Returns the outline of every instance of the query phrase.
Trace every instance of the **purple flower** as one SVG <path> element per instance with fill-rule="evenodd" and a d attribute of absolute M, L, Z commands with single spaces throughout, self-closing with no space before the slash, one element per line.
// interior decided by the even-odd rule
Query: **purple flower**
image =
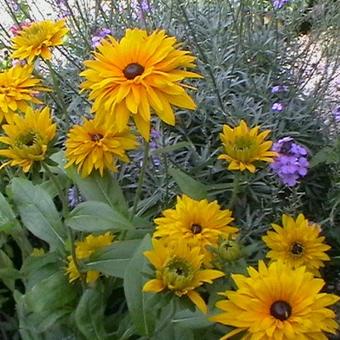
<path fill-rule="evenodd" d="M 284 109 L 284 105 L 282 103 L 276 102 L 278 103 L 274 103 L 272 106 L 272 111 L 277 112 L 282 112 Z"/>
<path fill-rule="evenodd" d="M 289 0 L 272 0 L 272 1 L 274 8 L 279 9 L 281 9 L 285 4 L 289 2 Z"/>
<path fill-rule="evenodd" d="M 336 122 L 340 122 L 340 106 L 337 106 L 332 112 L 333 115 Z"/>
<path fill-rule="evenodd" d="M 75 186 L 71 186 L 68 190 L 68 199 L 69 207 L 72 209 L 76 207 L 79 203 L 83 202 L 83 198 L 82 197 L 79 193 L 76 187 Z"/>
<path fill-rule="evenodd" d="M 270 167 L 279 177 L 284 184 L 290 186 L 295 186 L 300 178 L 305 177 L 308 171 L 309 163 L 307 159 L 308 153 L 306 149 L 302 146 L 296 143 L 293 138 L 289 137 L 284 137 L 276 142 L 271 149 L 279 154 L 274 160 Z"/>
<path fill-rule="evenodd" d="M 283 92 L 287 92 L 289 88 L 287 87 L 289 86 L 283 85 L 276 85 L 278 86 L 273 86 L 271 90 L 271 93 L 274 94 L 278 94 Z"/>
<path fill-rule="evenodd" d="M 91 39 L 91 46 L 94 48 L 100 45 L 102 39 L 106 37 L 108 35 L 112 34 L 111 30 L 107 28 L 104 28 L 100 30 L 96 32 L 96 33 Z"/>

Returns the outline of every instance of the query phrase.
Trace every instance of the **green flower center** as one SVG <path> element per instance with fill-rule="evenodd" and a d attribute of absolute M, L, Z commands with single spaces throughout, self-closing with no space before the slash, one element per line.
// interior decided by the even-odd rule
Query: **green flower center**
<path fill-rule="evenodd" d="M 22 135 L 18 137 L 16 144 L 18 147 L 22 147 L 25 146 L 30 147 L 34 145 L 39 137 L 35 132 L 29 132 L 27 133 Z"/>
<path fill-rule="evenodd" d="M 127 65 L 123 72 L 125 76 L 128 80 L 131 80 L 140 75 L 143 74 L 144 70 L 145 70 L 143 66 L 137 63 L 132 63 L 128 65 Z"/>
<path fill-rule="evenodd" d="M 202 227 L 201 225 L 197 224 L 193 224 L 192 223 L 191 230 L 193 234 L 197 234 L 201 233 L 203 228 Z"/>
<path fill-rule="evenodd" d="M 285 321 L 286 320 L 291 316 L 292 312 L 292 308 L 288 302 L 282 300 L 278 300 L 273 303 L 270 308 L 270 314 L 275 318 L 281 321 Z"/>
<path fill-rule="evenodd" d="M 168 262 L 164 269 L 163 274 L 163 279 L 165 283 L 170 290 L 181 290 L 188 287 L 193 277 L 193 269 L 190 263 L 189 263 L 184 259 L 175 257 Z"/>
<path fill-rule="evenodd" d="M 292 254 L 296 256 L 301 256 L 303 254 L 304 250 L 304 248 L 302 244 L 297 242 L 294 242 L 291 246 L 291 248 L 290 249 Z"/>
<path fill-rule="evenodd" d="M 251 149 L 256 145 L 255 141 L 248 136 L 241 136 L 235 140 L 235 150 L 240 151 L 247 151 Z"/>

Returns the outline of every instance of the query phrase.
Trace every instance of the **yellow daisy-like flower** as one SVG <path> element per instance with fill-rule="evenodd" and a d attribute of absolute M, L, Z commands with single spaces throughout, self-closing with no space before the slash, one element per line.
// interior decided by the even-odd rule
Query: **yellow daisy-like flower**
<path fill-rule="evenodd" d="M 68 138 L 66 142 L 66 157 L 68 161 L 65 168 L 75 164 L 82 177 L 86 177 L 90 175 L 93 170 L 98 170 L 102 176 L 105 168 L 113 171 L 117 171 L 116 164 L 117 159 L 127 162 L 129 160 L 125 152 L 132 149 L 136 148 L 137 144 L 135 137 L 128 129 L 118 131 L 116 124 L 108 119 L 104 120 L 103 117 L 97 116 L 92 120 L 85 119 L 83 124 L 74 126 L 68 133 Z"/>
<path fill-rule="evenodd" d="M 237 286 L 237 291 L 228 291 L 224 294 L 228 299 L 217 302 L 216 306 L 224 312 L 214 316 L 209 320 L 237 328 L 221 338 L 225 340 L 239 333 L 244 332 L 242 339 L 255 340 L 281 340 L 286 339 L 327 340 L 326 332 L 335 334 L 338 325 L 335 320 L 335 313 L 327 307 L 335 303 L 339 300 L 337 296 L 320 292 L 325 283 L 322 279 L 314 278 L 312 273 L 307 272 L 305 267 L 294 269 L 280 261 L 273 263 L 268 267 L 260 260 L 258 271 L 252 267 L 248 268 L 249 277 L 242 275 L 231 275 Z"/>
<path fill-rule="evenodd" d="M 248 127 L 246 122 L 242 120 L 238 127 L 232 128 L 227 125 L 223 125 L 223 131 L 220 135 L 224 148 L 225 153 L 219 156 L 218 159 L 226 160 L 229 163 L 228 170 L 238 170 L 242 171 L 247 170 L 253 173 L 256 171 L 256 166 L 253 164 L 258 161 L 272 162 L 274 157 L 277 156 L 277 152 L 270 151 L 272 145 L 272 141 L 264 141 L 270 133 L 270 130 L 266 130 L 259 133 L 259 127 L 251 128 Z"/>
<path fill-rule="evenodd" d="M 13 166 L 20 166 L 24 172 L 28 172 L 33 164 L 35 162 L 39 162 L 45 159 L 49 144 L 55 136 L 56 132 L 56 124 L 52 122 L 50 110 L 47 106 L 41 110 L 26 109 L 24 116 L 17 114 L 14 115 L 11 123 L 2 126 L 5 136 L 0 136 L 0 142 L 8 145 L 8 149 L 0 149 L 0 155 L 10 159 L 12 159 L 1 165 L 0 169 L 8 165 Z"/>
<path fill-rule="evenodd" d="M 320 228 L 317 224 L 312 224 L 305 218 L 303 214 L 299 214 L 296 220 L 289 216 L 285 215 L 282 216 L 282 227 L 273 223 L 272 226 L 275 231 L 269 231 L 267 235 L 263 236 L 263 240 L 270 249 L 270 250 L 266 256 L 273 260 L 281 260 L 295 268 L 299 267 L 303 265 L 310 271 L 315 274 L 319 275 L 318 269 L 324 266 L 323 261 L 330 261 L 329 256 L 324 252 L 332 248 L 324 243 L 325 237 L 320 236 Z"/>
<path fill-rule="evenodd" d="M 162 212 L 163 216 L 154 220 L 157 226 L 153 237 L 165 239 L 167 243 L 175 243 L 180 239 L 186 240 L 190 245 L 199 247 L 205 258 L 204 262 L 207 263 L 211 260 L 211 255 L 207 247 L 210 246 L 217 247 L 220 236 L 227 236 L 236 233 L 238 229 L 229 225 L 233 221 L 232 212 L 228 209 L 223 211 L 219 204 L 215 201 L 209 203 L 206 199 L 198 201 L 184 195 L 181 197 L 177 197 L 177 203 L 174 209 L 168 209 Z"/>
<path fill-rule="evenodd" d="M 88 235 L 84 240 L 75 242 L 75 251 L 77 260 L 85 260 L 89 258 L 94 252 L 104 247 L 111 245 L 113 241 L 114 237 L 109 231 L 107 233 L 99 235 Z M 68 266 L 66 269 L 67 275 L 68 273 L 70 283 L 78 279 L 80 275 L 73 260 L 72 255 L 67 257 L 68 262 Z M 100 275 L 100 272 L 94 271 L 86 271 L 86 282 L 91 283 L 96 281 Z"/>
<path fill-rule="evenodd" d="M 31 24 L 20 31 L 19 34 L 12 38 L 13 47 L 13 52 L 11 56 L 14 59 L 21 59 L 19 60 L 27 59 L 29 65 L 36 57 L 41 56 L 44 60 L 49 60 L 52 58 L 51 47 L 62 45 L 64 37 L 68 31 L 65 25 L 65 20 L 54 21 L 48 20 L 37 22 Z"/>
<path fill-rule="evenodd" d="M 136 29 L 128 29 L 124 37 L 118 42 L 112 36 L 102 40 L 96 51 L 94 60 L 84 61 L 87 69 L 80 74 L 87 79 L 82 85 L 83 89 L 91 90 L 89 98 L 94 101 L 93 111 L 101 113 L 112 113 L 119 129 L 125 128 L 131 115 L 141 135 L 148 141 L 150 132 L 150 107 L 165 122 L 171 125 L 175 125 L 175 116 L 171 105 L 192 110 L 196 108 L 196 105 L 184 89 L 184 85 L 179 83 L 186 78 L 200 78 L 198 74 L 181 69 L 194 67 L 195 57 L 191 56 L 188 51 L 177 50 L 178 45 L 174 37 L 168 37 L 164 31 L 156 31 L 149 35 L 144 30 Z"/>
<path fill-rule="evenodd" d="M 200 311 L 207 314 L 207 307 L 200 294 L 194 290 L 205 283 L 212 283 L 213 280 L 224 276 L 223 272 L 217 270 L 205 269 L 201 269 L 203 258 L 198 247 L 191 248 L 184 240 L 180 240 L 173 246 L 165 246 L 164 242 L 153 239 L 153 250 L 144 252 L 145 255 L 156 270 L 156 278 L 146 282 L 143 288 L 143 292 L 153 292 L 157 293 L 165 290 L 169 290 L 180 297 L 187 295 L 190 300 L 197 306 Z"/>
<path fill-rule="evenodd" d="M 24 111 L 30 107 L 32 103 L 41 104 L 41 101 L 35 97 L 41 91 L 46 91 L 47 89 L 41 85 L 40 80 L 36 78 L 32 75 L 33 67 L 28 65 L 23 66 L 17 65 L 6 70 L 0 73 L 0 122 L 5 118 L 7 122 L 10 122 L 14 114 L 17 110 Z"/>

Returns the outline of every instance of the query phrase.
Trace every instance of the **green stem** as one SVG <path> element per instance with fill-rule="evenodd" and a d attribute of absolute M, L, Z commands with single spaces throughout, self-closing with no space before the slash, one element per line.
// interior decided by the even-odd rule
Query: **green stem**
<path fill-rule="evenodd" d="M 64 101 L 59 84 L 59 82 L 57 78 L 57 74 L 55 70 L 54 70 L 50 61 L 49 60 L 45 60 L 46 65 L 48 66 L 53 83 L 55 91 L 57 95 L 59 103 L 59 105 L 62 109 L 66 125 L 66 127 L 68 127 L 70 122 L 67 111 L 67 108 Z"/>
<path fill-rule="evenodd" d="M 231 209 L 233 208 L 237 198 L 239 191 L 240 185 L 240 180 L 239 173 L 235 173 L 233 183 L 233 188 L 232 193 L 230 199 L 228 203 L 228 208 Z"/>
<path fill-rule="evenodd" d="M 149 152 L 149 142 L 145 141 L 144 148 L 143 162 L 141 170 L 135 195 L 133 207 L 132 212 L 130 218 L 131 221 L 135 215 L 137 211 L 138 202 L 139 202 L 145 175 L 146 170 L 148 162 Z"/>
<path fill-rule="evenodd" d="M 49 168 L 48 165 L 43 162 L 42 161 L 42 166 L 57 189 L 58 193 L 58 195 L 62 203 L 62 208 L 63 216 L 65 217 L 68 213 L 68 205 L 67 198 L 63 191 L 63 190 L 58 181 L 56 177 L 53 173 Z M 66 226 L 68 237 L 70 241 L 71 247 L 71 253 L 72 259 L 79 274 L 82 287 L 84 290 L 86 287 L 86 281 L 84 273 L 81 272 L 78 260 L 76 256 L 75 243 L 75 242 L 72 229 L 70 227 Z"/>

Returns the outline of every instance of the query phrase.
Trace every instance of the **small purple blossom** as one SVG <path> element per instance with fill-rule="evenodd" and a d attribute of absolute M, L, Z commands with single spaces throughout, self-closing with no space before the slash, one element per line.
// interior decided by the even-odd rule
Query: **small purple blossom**
<path fill-rule="evenodd" d="M 276 102 L 278 103 L 274 103 L 272 106 L 272 111 L 277 112 L 282 112 L 284 109 L 284 105 L 282 103 Z"/>
<path fill-rule="evenodd" d="M 277 85 L 272 87 L 271 92 L 273 94 L 278 94 L 283 92 L 287 92 L 289 88 L 287 87 L 289 86 L 283 85 Z"/>
<path fill-rule="evenodd" d="M 83 198 L 82 197 L 78 191 L 76 187 L 77 186 L 71 186 L 68 190 L 68 199 L 69 207 L 72 209 L 76 207 L 79 203 L 83 202 Z"/>
<path fill-rule="evenodd" d="M 280 9 L 286 4 L 290 1 L 288 0 L 272 0 L 272 1 L 274 8 L 279 9 Z"/>
<path fill-rule="evenodd" d="M 336 122 L 340 122 L 340 106 L 337 106 L 332 112 L 333 115 Z"/>
<path fill-rule="evenodd" d="M 270 167 L 279 177 L 284 184 L 290 186 L 295 186 L 300 178 L 305 177 L 308 171 L 309 163 L 307 159 L 308 153 L 306 149 L 302 146 L 296 143 L 292 137 L 286 137 L 279 140 L 273 145 L 272 150 L 277 152 L 279 154 L 274 160 Z"/>
<path fill-rule="evenodd" d="M 107 28 L 104 28 L 96 32 L 96 34 L 92 37 L 91 42 L 91 46 L 94 48 L 100 45 L 102 39 L 106 37 L 108 35 L 112 34 L 111 30 Z"/>

